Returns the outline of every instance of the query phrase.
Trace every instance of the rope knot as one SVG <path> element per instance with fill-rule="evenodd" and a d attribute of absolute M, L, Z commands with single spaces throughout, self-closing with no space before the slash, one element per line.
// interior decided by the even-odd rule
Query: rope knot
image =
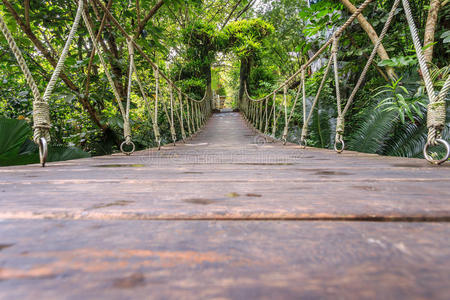
<path fill-rule="evenodd" d="M 340 116 L 337 117 L 336 129 L 336 133 L 342 135 L 344 132 L 345 126 L 345 122 L 344 117 Z"/>
<path fill-rule="evenodd" d="M 124 137 L 127 144 L 129 144 L 131 141 L 131 131 L 130 124 L 128 119 L 125 119 L 124 122 L 123 127 L 124 133 Z"/>
<path fill-rule="evenodd" d="M 50 139 L 50 135 L 49 131 L 51 122 L 50 121 L 49 104 L 45 102 L 41 101 L 33 101 L 33 118 L 34 138 L 35 143 L 43 136 L 49 143 Z"/>
<path fill-rule="evenodd" d="M 302 141 L 306 140 L 307 134 L 308 136 L 308 132 L 307 128 L 303 127 L 302 130 L 301 135 L 301 139 Z"/>
<path fill-rule="evenodd" d="M 429 128 L 431 127 L 440 130 L 445 126 L 446 112 L 445 102 L 444 100 L 440 100 L 435 102 L 427 104 L 427 127 Z"/>

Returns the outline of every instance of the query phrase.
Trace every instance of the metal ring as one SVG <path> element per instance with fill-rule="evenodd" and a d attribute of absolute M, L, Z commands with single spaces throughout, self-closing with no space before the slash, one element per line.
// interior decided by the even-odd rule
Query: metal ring
<path fill-rule="evenodd" d="M 286 145 L 287 141 L 287 138 L 286 137 L 282 137 L 283 145 Z"/>
<path fill-rule="evenodd" d="M 135 151 L 135 144 L 131 141 L 129 142 L 125 141 L 120 145 L 120 149 L 122 153 L 129 156 L 130 155 Z M 123 147 L 125 144 L 128 145 L 132 144 L 132 150 L 130 151 L 124 151 Z"/>
<path fill-rule="evenodd" d="M 38 147 L 39 145 L 39 151 L 40 163 L 44 168 L 46 163 L 48 155 L 48 145 L 46 139 L 43 137 L 42 136 L 39 140 Z"/>
<path fill-rule="evenodd" d="M 424 156 L 428 162 L 438 165 L 443 163 L 448 160 L 448 159 L 450 155 L 450 146 L 448 142 L 442 139 L 436 139 L 436 142 L 441 144 L 445 146 L 446 150 L 446 154 L 442 159 L 438 160 L 432 159 L 434 158 L 427 154 L 428 150 L 428 147 L 431 145 L 428 143 L 426 143 L 424 147 L 423 152 Z"/>
<path fill-rule="evenodd" d="M 345 143 L 344 143 L 343 139 L 338 139 L 340 140 L 335 140 L 334 146 L 334 150 L 338 153 L 342 153 L 343 152 L 345 147 Z M 337 145 L 339 142 L 342 146 L 340 150 L 339 148 L 338 150 Z"/>

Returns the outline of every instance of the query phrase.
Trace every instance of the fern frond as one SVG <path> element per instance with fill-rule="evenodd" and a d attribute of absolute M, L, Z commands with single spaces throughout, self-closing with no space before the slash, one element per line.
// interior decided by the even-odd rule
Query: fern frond
<path fill-rule="evenodd" d="M 392 131 L 393 126 L 398 119 L 396 111 L 382 111 L 377 109 L 375 110 L 368 109 L 364 117 L 360 126 L 351 137 L 348 145 L 350 150 L 369 153 L 377 153 L 381 154 L 381 151 L 385 143 Z"/>

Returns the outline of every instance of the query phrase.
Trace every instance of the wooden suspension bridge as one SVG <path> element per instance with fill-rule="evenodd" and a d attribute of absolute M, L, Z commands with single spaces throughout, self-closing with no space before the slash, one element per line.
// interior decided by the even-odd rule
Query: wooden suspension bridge
<path fill-rule="evenodd" d="M 328 298 L 446 299 L 450 292 L 450 241 L 450 165 L 434 166 L 421 159 L 393 158 L 347 151 L 340 155 L 328 150 L 301 147 L 297 145 L 268 142 L 249 127 L 239 113 L 215 113 L 200 132 L 188 142 L 139 152 L 130 157 L 120 154 L 56 163 L 45 169 L 35 165 L 0 168 L 0 195 L 2 206 L 0 213 L 0 299 L 156 298 L 217 299 L 281 298 L 290 299 Z"/>
<path fill-rule="evenodd" d="M 355 96 L 401 2 L 395 0 L 379 38 L 350 97 L 341 104 L 337 52 L 339 48 L 339 37 L 371 1 L 366 0 L 315 54 L 296 72 L 265 98 L 253 99 L 248 92 L 246 82 L 241 82 L 238 112 L 213 113 L 212 92 L 209 86 L 202 100 L 191 99 L 162 72 L 100 0 L 86 2 L 97 5 L 105 13 L 103 19 L 112 23 L 126 40 L 129 53 L 128 96 L 123 100 L 114 83 L 96 37 L 101 35 L 102 25 L 96 34 L 80 0 L 74 22 L 55 70 L 42 96 L 19 49 L 0 14 L 0 27 L 33 93 L 34 140 L 40 146 L 41 164 L 45 165 L 47 142 L 51 138 L 48 100 L 60 75 L 78 24 L 84 22 L 124 121 L 124 141 L 121 146 L 122 153 L 131 154 L 135 147 L 130 124 L 130 98 L 133 79 L 150 111 L 155 141 L 162 142 L 158 126 L 158 109 L 164 109 L 174 145 L 135 152 L 133 155 L 116 154 L 80 160 L 52 163 L 48 169 L 33 165 L 0 168 L 0 299 L 65 299 L 96 298 L 125 299 L 447 299 L 450 294 L 450 164 L 437 166 L 422 160 L 343 151 L 345 115 Z M 439 92 L 434 90 L 407 0 L 402 0 L 429 99 L 428 112 L 428 139 L 423 153 L 433 163 L 447 162 L 450 148 L 441 135 L 445 125 L 445 99 L 450 88 L 450 75 Z M 336 152 L 308 147 L 304 143 L 308 134 L 307 124 L 332 64 L 335 76 L 337 107 Z M 298 99 L 303 99 L 302 145 L 285 143 L 293 108 L 289 113 L 286 105 L 289 86 L 296 80 L 300 82 L 294 104 Z M 308 114 L 305 99 L 305 74 L 309 65 L 329 49 L 330 53 L 325 74 Z M 152 96 L 146 93 L 133 57 L 138 54 L 152 67 L 155 84 Z M 439 161 L 428 155 L 428 147 L 444 144 L 448 153 Z M 284 115 L 286 124 L 280 141 L 268 138 L 270 128 L 275 136 L 277 120 Z M 274 98 L 282 91 L 284 106 L 278 106 Z M 127 153 L 122 147 L 131 145 L 133 150 Z M 177 119 L 181 133 L 175 131 Z"/>

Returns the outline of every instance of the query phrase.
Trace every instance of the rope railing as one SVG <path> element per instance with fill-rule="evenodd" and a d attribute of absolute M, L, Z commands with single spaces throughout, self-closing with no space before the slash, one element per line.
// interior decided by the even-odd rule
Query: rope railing
<path fill-rule="evenodd" d="M 20 50 L 15 42 L 13 37 L 1 15 L 0 16 L 0 29 L 5 37 L 21 69 L 25 76 L 27 83 L 32 91 L 33 97 L 33 121 L 34 135 L 33 140 L 39 147 L 40 164 L 44 167 L 47 161 L 48 149 L 48 143 L 51 139 L 50 132 L 51 121 L 50 120 L 50 111 L 48 103 L 60 74 L 64 66 L 69 50 L 71 44 L 78 27 L 80 21 L 84 3 L 83 0 L 79 0 L 76 15 L 60 57 L 49 81 L 42 97 L 32 75 Z"/>
<path fill-rule="evenodd" d="M 357 93 L 362 85 L 370 67 L 395 15 L 400 0 L 395 0 L 390 10 L 381 32 L 363 69 L 350 95 L 343 106 L 344 102 L 340 94 L 339 67 L 337 53 L 339 49 L 339 39 L 344 31 L 372 0 L 366 0 L 361 5 L 346 21 L 341 27 L 335 31 L 316 53 L 292 75 L 284 81 L 270 93 L 260 98 L 253 98 L 249 95 L 247 82 L 244 82 L 244 93 L 240 106 L 248 122 L 256 129 L 261 129 L 261 122 L 265 121 L 267 125 L 269 122 L 267 113 L 262 115 L 261 111 L 267 111 L 268 99 L 273 95 L 272 106 L 273 113 L 272 128 L 272 138 L 276 139 L 277 124 L 278 118 L 276 113 L 277 109 L 276 96 L 282 90 L 283 96 L 282 107 L 277 110 L 284 112 L 284 125 L 281 140 L 286 145 L 289 128 L 289 124 L 301 90 L 302 94 L 303 125 L 299 143 L 305 148 L 308 131 L 308 126 L 322 90 L 328 77 L 331 65 L 333 64 L 337 113 L 334 148 L 337 153 L 342 153 L 345 147 L 344 136 L 346 115 L 350 108 Z M 436 95 L 417 32 L 412 16 L 408 0 L 401 0 L 402 2 L 410 30 L 429 100 L 427 119 L 428 135 L 427 142 L 423 150 L 424 156 L 430 163 L 440 164 L 448 160 L 450 153 L 450 147 L 447 141 L 442 139 L 442 131 L 445 126 L 446 113 L 445 104 L 445 98 L 450 88 L 450 74 L 446 80 L 443 87 L 438 95 Z M 331 53 L 320 84 L 308 114 L 306 104 L 305 71 L 331 44 Z M 287 106 L 287 89 L 300 74 L 300 84 L 289 114 Z M 437 159 L 428 154 L 428 147 L 442 144 L 446 149 L 446 153 L 443 158 Z M 254 106 L 266 104 L 266 109 L 255 111 Z M 267 126 L 262 133 L 267 134 Z"/>
<path fill-rule="evenodd" d="M 203 98 L 199 100 L 192 98 L 175 85 L 166 74 L 160 71 L 158 65 L 153 62 L 126 31 L 103 3 L 96 0 L 89 0 L 91 5 L 98 4 L 105 13 L 97 35 L 95 35 L 91 22 L 85 10 L 85 0 L 74 1 L 77 5 L 77 10 L 74 21 L 57 64 L 43 95 L 41 95 L 26 62 L 11 33 L 0 14 L 0 28 L 16 58 L 34 97 L 33 105 L 34 141 L 38 144 L 41 164 L 45 167 L 48 151 L 47 144 L 50 140 L 50 109 L 48 103 L 63 67 L 71 45 L 81 19 L 83 20 L 93 46 L 93 51 L 91 55 L 98 55 L 101 64 L 118 106 L 123 119 L 123 130 L 124 140 L 120 147 L 121 152 L 130 156 L 135 150 L 135 145 L 132 140 L 132 131 L 130 123 L 130 115 L 132 92 L 133 76 L 138 85 L 140 93 L 146 104 L 153 126 L 153 132 L 159 150 L 161 146 L 161 136 L 158 121 L 158 107 L 160 103 L 166 104 L 160 92 L 161 87 L 160 78 L 166 80 L 169 90 L 169 96 L 170 114 L 167 119 L 170 124 L 170 130 L 173 143 L 177 142 L 177 135 L 174 123 L 174 114 L 178 117 L 180 124 L 181 138 L 185 142 L 186 136 L 184 117 L 187 116 L 188 121 L 196 122 L 197 128 L 188 123 L 188 131 L 190 136 L 200 129 L 205 123 L 211 112 L 211 105 L 209 105 L 208 89 L 206 89 Z M 104 28 L 106 18 L 114 23 L 125 38 L 127 42 L 129 64 L 126 97 L 126 106 L 124 107 L 121 95 L 114 81 L 103 54 L 102 49 L 99 45 L 100 34 Z M 151 113 L 151 105 L 142 82 L 139 77 L 135 62 L 135 50 L 151 65 L 154 74 L 155 84 L 154 109 Z M 189 107 L 196 107 L 196 114 L 191 114 Z M 176 90 L 178 100 L 174 99 L 173 90 Z M 127 145 L 133 147 L 128 151 L 123 148 Z M 186 101 L 186 111 L 183 107 L 183 97 Z M 89 86 L 85 85 L 88 93 Z"/>
<path fill-rule="evenodd" d="M 120 147 L 123 153 L 129 155 L 134 152 L 135 146 L 132 140 L 132 131 L 130 123 L 130 115 L 133 81 L 137 82 L 140 94 L 146 104 L 152 123 L 154 136 L 159 150 L 161 146 L 161 135 L 158 120 L 159 106 L 163 107 L 170 130 L 172 142 L 175 146 L 179 136 L 183 142 L 202 127 L 212 112 L 213 106 L 211 96 L 207 88 L 202 99 L 198 100 L 185 93 L 166 75 L 158 67 L 112 14 L 107 6 L 99 0 L 74 0 L 78 5 L 74 21 L 55 69 L 42 97 L 22 54 L 0 14 L 0 28 L 16 58 L 34 97 L 33 106 L 34 140 L 39 146 L 41 163 L 44 167 L 47 157 L 47 144 L 50 140 L 50 109 L 48 103 L 63 67 L 81 18 L 83 19 L 93 46 L 93 55 L 98 55 L 106 76 L 123 119 L 123 130 L 124 140 Z M 429 100 L 427 108 L 427 117 L 428 137 L 423 152 L 426 159 L 431 163 L 440 164 L 448 160 L 450 149 L 448 142 L 442 139 L 442 131 L 445 126 L 446 111 L 445 106 L 445 99 L 450 87 L 450 75 L 446 78 L 443 88 L 436 94 L 425 59 L 408 0 L 395 0 L 378 38 L 354 88 L 345 103 L 341 97 L 339 85 L 339 66 L 338 62 L 339 38 L 346 29 L 368 5 L 373 0 L 365 0 L 356 10 L 304 64 L 270 93 L 260 98 L 252 98 L 248 91 L 248 83 L 244 82 L 244 94 L 239 104 L 245 118 L 259 131 L 267 135 L 272 125 L 272 138 L 276 139 L 277 123 L 280 117 L 284 115 L 284 125 L 281 139 L 285 145 L 288 136 L 290 123 L 301 92 L 302 96 L 303 123 L 300 142 L 305 147 L 308 134 L 308 125 L 333 64 L 337 109 L 336 132 L 334 150 L 340 154 L 344 149 L 345 117 L 363 83 L 369 69 L 394 17 L 398 5 L 402 2 Z M 105 60 L 98 41 L 106 20 L 111 21 L 127 41 L 129 64 L 126 95 L 121 95 Z M 307 68 L 331 46 L 331 52 L 320 84 L 308 113 L 305 80 Z M 153 108 L 139 75 L 135 62 L 135 50 L 151 66 L 155 82 Z M 97 5 L 104 13 L 99 32 L 95 34 L 90 20 L 84 8 L 84 1 L 88 1 L 93 6 Z M 428 154 L 429 148 L 441 144 L 446 147 L 446 155 L 440 159 Z M 288 110 L 288 98 L 290 85 L 299 77 L 300 81 L 292 106 Z M 278 107 L 276 95 L 282 91 L 283 96 L 281 104 L 282 108 Z M 161 90 L 165 86 L 160 83 L 161 79 L 165 81 L 167 90 L 165 99 Z M 175 117 L 178 119 L 180 131 L 177 135 Z M 127 145 L 132 147 L 131 152 L 123 149 Z M 126 107 L 121 99 L 125 98 Z"/>

